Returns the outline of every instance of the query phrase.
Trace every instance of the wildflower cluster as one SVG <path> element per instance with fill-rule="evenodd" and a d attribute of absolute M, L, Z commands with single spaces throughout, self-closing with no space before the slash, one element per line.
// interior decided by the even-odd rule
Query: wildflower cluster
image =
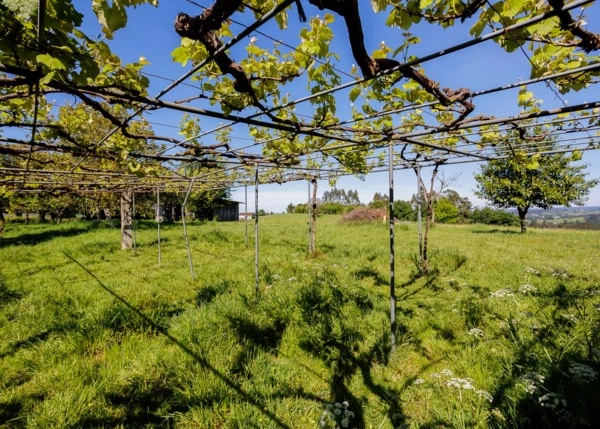
<path fill-rule="evenodd" d="M 528 394 L 532 394 L 538 391 L 541 385 L 545 382 L 545 377 L 535 372 L 529 372 L 520 377 L 520 384 Z"/>
<path fill-rule="evenodd" d="M 493 397 L 492 396 L 489 392 L 482 390 L 478 390 L 475 392 L 478 396 L 478 397 L 483 399 L 491 403 L 493 401 Z"/>
<path fill-rule="evenodd" d="M 528 294 L 533 294 L 538 292 L 538 290 L 535 286 L 528 284 L 523 284 L 525 285 L 521 285 L 518 290 L 519 293 L 527 295 Z"/>
<path fill-rule="evenodd" d="M 561 407 L 565 408 L 567 407 L 567 403 L 565 399 L 561 399 L 557 394 L 551 392 L 545 394 L 537 399 L 541 406 L 549 409 L 554 410 Z"/>
<path fill-rule="evenodd" d="M 567 270 L 559 268 L 552 271 L 552 275 L 553 277 L 564 278 L 568 278 L 572 276 Z"/>
<path fill-rule="evenodd" d="M 538 269 L 530 268 L 525 268 L 524 271 L 525 273 L 532 274 L 538 276 L 540 275 L 540 271 L 536 270 Z"/>
<path fill-rule="evenodd" d="M 492 395 L 488 392 L 484 390 L 477 390 L 474 384 L 474 380 L 470 378 L 461 378 L 453 377 L 452 371 L 448 369 L 444 369 L 438 373 L 434 373 L 430 376 L 435 379 L 447 378 L 444 383 L 446 387 L 450 388 L 454 388 L 460 390 L 469 390 L 474 392 L 478 397 L 487 401 L 491 403 L 493 399 Z M 421 384 L 425 381 L 420 379 L 416 381 L 415 380 L 415 384 Z"/>
<path fill-rule="evenodd" d="M 484 331 L 482 329 L 478 328 L 472 328 L 468 332 L 467 331 L 468 335 L 478 338 L 483 338 L 485 335 Z"/>
<path fill-rule="evenodd" d="M 514 295 L 513 291 L 507 288 L 503 288 L 491 293 L 489 298 L 500 298 L 513 297 Z"/>
<path fill-rule="evenodd" d="M 349 410 L 349 403 L 345 401 L 341 403 L 327 404 L 325 409 L 321 415 L 319 423 L 321 428 L 333 428 L 335 429 L 351 427 L 351 423 L 355 416 L 353 412 Z"/>
<path fill-rule="evenodd" d="M 475 390 L 474 386 L 473 385 L 473 380 L 469 378 L 464 379 L 460 378 L 452 378 L 446 381 L 446 386 L 464 390 Z"/>
<path fill-rule="evenodd" d="M 590 383 L 596 380 L 599 374 L 592 368 L 584 364 L 578 363 L 573 363 L 569 368 L 569 372 L 577 382 L 584 384 Z"/>

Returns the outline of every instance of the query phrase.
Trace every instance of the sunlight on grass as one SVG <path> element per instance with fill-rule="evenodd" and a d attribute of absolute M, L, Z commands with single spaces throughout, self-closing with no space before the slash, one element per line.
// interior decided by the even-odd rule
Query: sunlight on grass
<path fill-rule="evenodd" d="M 319 217 L 318 257 L 307 258 L 307 232 L 305 216 L 283 215 L 261 218 L 260 253 L 260 300 L 255 298 L 253 236 L 246 249 L 243 223 L 192 223 L 189 228 L 196 278 L 191 280 L 181 225 L 162 225 L 162 268 L 158 267 L 156 233 L 152 221 L 138 224 L 136 252 L 119 250 L 119 229 L 100 224 L 70 222 L 59 225 L 10 225 L 0 243 L 0 423 L 1 428 L 50 427 L 252 427 L 269 428 L 346 427 L 470 427 L 587 427 L 600 419 L 600 272 L 597 267 L 599 233 L 594 231 L 534 230 L 524 235 L 482 226 L 435 225 L 431 233 L 431 273 L 420 277 L 414 264 L 417 247 L 416 224 L 404 223 L 396 227 L 397 351 L 389 353 L 389 265 L 387 224 L 345 225 L 335 216 Z"/>

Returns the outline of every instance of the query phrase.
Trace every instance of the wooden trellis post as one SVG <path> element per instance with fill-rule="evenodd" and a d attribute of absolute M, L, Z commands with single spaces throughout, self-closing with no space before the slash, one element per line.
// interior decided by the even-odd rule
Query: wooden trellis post
<path fill-rule="evenodd" d="M 128 189 L 121 193 L 121 246 L 122 250 L 133 249 L 133 189 Z"/>
<path fill-rule="evenodd" d="M 186 205 L 190 194 L 194 184 L 195 178 L 192 178 L 191 182 L 186 194 L 182 207 L 182 211 L 181 213 L 185 240 L 186 244 L 188 260 L 191 274 L 192 280 L 195 280 L 195 273 L 192 259 L 191 250 L 189 239 L 187 232 L 186 219 L 185 215 Z"/>

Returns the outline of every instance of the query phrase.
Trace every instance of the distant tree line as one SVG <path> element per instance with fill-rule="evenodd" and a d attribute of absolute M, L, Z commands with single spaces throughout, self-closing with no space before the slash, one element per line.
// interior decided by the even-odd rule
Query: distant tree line
<path fill-rule="evenodd" d="M 434 216 L 434 222 L 454 224 L 477 223 L 494 225 L 513 226 L 519 225 L 519 218 L 514 214 L 506 211 L 488 207 L 482 208 L 474 208 L 470 200 L 466 197 L 461 196 L 456 190 L 448 189 L 439 194 L 435 194 L 433 206 Z M 334 188 L 330 191 L 325 191 L 317 206 L 318 214 L 345 214 L 358 207 L 367 207 L 375 209 L 388 209 L 389 199 L 388 194 L 375 193 L 371 202 L 365 205 L 361 203 L 356 190 L 345 191 L 344 189 Z M 394 217 L 402 221 L 416 221 L 418 216 L 419 199 L 417 195 L 413 195 L 410 201 L 398 200 L 394 201 L 393 207 Z M 286 208 L 286 213 L 307 213 L 307 203 L 301 203 L 295 204 L 291 203 Z M 421 198 L 421 214 L 425 216 L 425 201 Z"/>
<path fill-rule="evenodd" d="M 60 223 L 62 220 L 76 217 L 91 221 L 96 221 L 120 219 L 120 193 L 97 192 L 84 194 L 52 194 L 48 193 L 28 194 L 13 194 L 0 197 L 0 221 L 4 221 L 4 213 L 11 214 L 10 220 L 21 219 L 26 223 L 32 221 Z M 196 219 L 211 219 L 214 207 L 230 197 L 229 189 L 191 192 L 186 209 Z M 160 204 L 163 209 L 162 216 L 165 221 L 177 221 L 181 219 L 181 213 L 185 195 L 183 193 L 164 192 L 160 194 Z M 154 219 L 156 212 L 156 193 L 135 193 L 135 218 L 140 219 Z"/>

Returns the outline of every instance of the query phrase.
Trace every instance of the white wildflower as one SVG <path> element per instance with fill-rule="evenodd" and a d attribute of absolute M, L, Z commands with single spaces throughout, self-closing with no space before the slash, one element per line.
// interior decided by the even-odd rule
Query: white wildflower
<path fill-rule="evenodd" d="M 472 379 L 452 378 L 446 382 L 446 386 L 449 387 L 465 390 L 474 390 L 473 381 Z"/>
<path fill-rule="evenodd" d="M 491 293 L 489 298 L 500 298 L 513 297 L 514 295 L 513 291 L 507 288 L 503 288 Z"/>
<path fill-rule="evenodd" d="M 528 394 L 532 394 L 539 390 L 539 387 L 543 384 L 545 380 L 544 376 L 541 375 L 535 372 L 529 372 L 520 377 L 520 384 Z"/>
<path fill-rule="evenodd" d="M 452 377 L 453 374 L 451 370 L 447 369 L 444 369 L 439 373 L 443 376 Z"/>
<path fill-rule="evenodd" d="M 418 385 L 423 384 L 425 382 L 424 379 L 418 378 L 420 379 L 416 379 L 413 384 Z"/>
<path fill-rule="evenodd" d="M 561 398 L 555 393 L 550 392 L 538 398 L 539 402 L 542 407 L 548 408 L 554 411 L 561 407 L 565 408 L 567 407 L 567 403 L 565 399 Z"/>
<path fill-rule="evenodd" d="M 532 285 L 528 284 L 523 284 L 525 285 L 521 285 L 518 290 L 520 294 L 532 294 L 537 292 L 538 291 L 536 287 Z"/>
<path fill-rule="evenodd" d="M 483 338 L 485 335 L 484 331 L 479 328 L 473 328 L 468 331 L 468 335 L 478 338 Z"/>
<path fill-rule="evenodd" d="M 540 271 L 539 271 L 534 268 L 525 268 L 524 271 L 526 273 L 533 274 L 537 276 L 539 276 L 540 275 Z"/>
<path fill-rule="evenodd" d="M 594 369 L 587 365 L 579 363 L 575 363 L 570 366 L 568 370 L 569 372 L 577 382 L 584 384 L 590 383 L 596 380 L 598 376 L 598 374 Z"/>
<path fill-rule="evenodd" d="M 479 398 L 485 399 L 487 401 L 491 403 L 493 401 L 493 397 L 492 396 L 489 392 L 482 390 L 477 390 L 476 393 L 477 394 Z"/>

